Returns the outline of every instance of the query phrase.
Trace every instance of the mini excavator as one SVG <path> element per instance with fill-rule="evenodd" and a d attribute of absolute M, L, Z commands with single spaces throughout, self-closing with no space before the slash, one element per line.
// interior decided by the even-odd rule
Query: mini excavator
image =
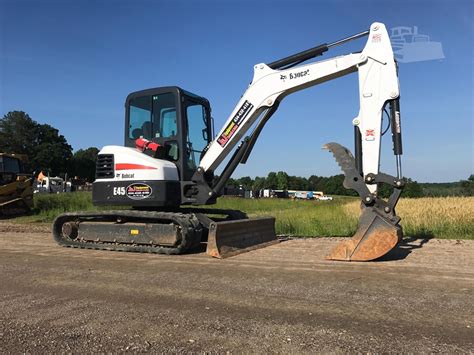
<path fill-rule="evenodd" d="M 70 247 L 169 254 L 182 254 L 207 241 L 207 253 L 213 257 L 222 258 L 277 243 L 274 217 L 252 218 L 239 211 L 196 207 L 214 204 L 239 163 L 245 164 L 263 128 L 287 95 L 358 71 L 360 106 L 359 114 L 353 120 L 355 143 L 354 155 L 346 148 L 336 143 L 328 143 L 324 147 L 332 153 L 345 175 L 344 187 L 355 190 L 361 198 L 361 214 L 357 231 L 353 237 L 339 244 L 327 258 L 332 260 L 367 261 L 379 258 L 394 248 L 402 239 L 402 230 L 395 209 L 404 185 L 401 169 L 402 142 L 401 135 L 398 70 L 386 28 L 383 23 L 373 23 L 368 30 L 329 44 L 324 44 L 267 64 L 261 63 L 254 66 L 254 75 L 251 83 L 229 116 L 223 127 L 215 137 L 210 105 L 207 99 L 176 87 L 161 87 L 130 93 L 125 101 L 125 146 L 104 146 L 98 155 L 95 181 L 93 185 L 93 201 L 95 205 L 128 206 L 132 208 L 106 211 L 67 213 L 58 216 L 53 223 L 53 237 L 61 245 Z M 392 176 L 379 172 L 383 114 L 388 115 L 398 176 Z M 362 51 L 319 61 L 302 63 L 321 55 L 331 48 L 362 37 L 369 37 Z M 388 184 L 393 191 L 386 201 L 377 195 L 379 184 Z M 231 157 L 219 176 L 215 176 L 214 172 L 227 157 Z M 253 125 L 252 133 L 245 136 Z"/>

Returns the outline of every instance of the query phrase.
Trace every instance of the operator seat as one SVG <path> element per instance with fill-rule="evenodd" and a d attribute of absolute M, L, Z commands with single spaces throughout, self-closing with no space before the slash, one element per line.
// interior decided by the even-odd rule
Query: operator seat
<path fill-rule="evenodd" d="M 143 123 L 142 128 L 142 134 L 143 138 L 150 140 L 155 137 L 152 137 L 152 123 L 149 121 L 147 121 Z"/>
<path fill-rule="evenodd" d="M 132 134 L 132 138 L 135 140 L 143 136 L 143 130 L 139 128 L 135 128 L 134 130 L 133 128 Z"/>

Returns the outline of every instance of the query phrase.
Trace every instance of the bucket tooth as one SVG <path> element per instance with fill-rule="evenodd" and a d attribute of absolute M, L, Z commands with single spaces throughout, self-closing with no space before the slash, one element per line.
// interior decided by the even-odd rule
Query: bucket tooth
<path fill-rule="evenodd" d="M 338 244 L 326 258 L 328 260 L 351 261 L 369 261 L 377 259 L 383 256 L 392 250 L 402 240 L 402 229 L 400 225 L 392 223 L 391 221 L 381 216 L 370 207 L 366 207 L 363 212 L 360 219 L 358 229 L 353 237 Z"/>
<path fill-rule="evenodd" d="M 206 254 L 216 258 L 225 258 L 249 251 L 269 246 L 279 242 L 276 236 L 275 229 L 275 219 L 272 217 L 264 217 L 266 218 L 247 219 L 230 221 L 212 222 L 209 227 L 209 231 Z"/>

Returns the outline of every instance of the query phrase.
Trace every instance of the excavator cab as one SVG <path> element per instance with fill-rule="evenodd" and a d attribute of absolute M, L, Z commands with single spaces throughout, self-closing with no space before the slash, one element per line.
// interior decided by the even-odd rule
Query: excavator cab
<path fill-rule="evenodd" d="M 177 87 L 163 87 L 134 92 L 128 95 L 125 106 L 125 147 L 135 147 L 138 139 L 144 139 L 158 144 L 161 148 L 156 151 L 145 151 L 146 155 L 151 153 L 154 157 L 167 160 L 176 164 L 181 181 L 189 181 L 199 165 L 201 156 L 213 137 L 211 112 L 210 105 L 208 100 Z"/>

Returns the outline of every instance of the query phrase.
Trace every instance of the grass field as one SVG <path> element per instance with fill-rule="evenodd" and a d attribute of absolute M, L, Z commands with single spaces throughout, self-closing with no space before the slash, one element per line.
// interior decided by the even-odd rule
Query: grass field
<path fill-rule="evenodd" d="M 425 197 L 427 198 L 407 199 L 401 199 L 397 207 L 397 213 L 402 219 L 402 224 L 406 235 L 417 236 L 431 236 L 446 239 L 474 239 L 474 197 Z M 344 206 L 347 213 L 353 215 L 357 213 L 358 209 L 358 203 L 353 202 Z"/>
<path fill-rule="evenodd" d="M 311 201 L 284 199 L 260 199 L 254 200 L 250 199 L 230 198 L 225 198 L 218 201 L 217 208 L 237 209 L 246 212 L 250 217 L 263 216 L 274 216 L 276 219 L 276 229 L 278 234 L 301 236 L 349 236 L 353 234 L 357 227 L 358 215 L 349 215 L 344 208 L 345 204 L 355 201 L 355 198 L 345 197 L 335 197 L 334 201 Z"/>
<path fill-rule="evenodd" d="M 221 198 L 216 206 L 217 208 L 242 210 L 252 217 L 261 216 L 276 216 L 276 228 L 278 234 L 301 236 L 350 236 L 356 231 L 359 212 L 359 200 L 355 198 L 338 196 L 332 201 L 306 201 L 283 199 L 261 199 Z M 405 235 L 413 237 L 433 237 L 449 239 L 474 239 L 474 197 L 448 197 L 442 198 L 401 199 L 397 207 L 397 213 L 401 216 Z M 106 207 L 97 208 L 92 205 L 91 194 L 86 192 L 75 192 L 77 193 L 54 195 L 35 195 L 35 206 L 32 215 L 15 218 L 17 222 L 27 223 L 42 222 L 51 222 L 58 214 L 69 211 L 110 209 Z"/>

